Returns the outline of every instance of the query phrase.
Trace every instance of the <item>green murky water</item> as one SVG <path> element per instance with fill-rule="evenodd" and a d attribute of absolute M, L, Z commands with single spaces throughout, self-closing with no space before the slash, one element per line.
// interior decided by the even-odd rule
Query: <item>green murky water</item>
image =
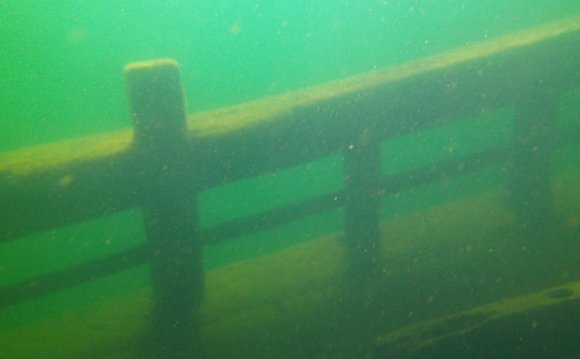
<path fill-rule="evenodd" d="M 129 62 L 167 56 L 179 60 L 190 112 L 216 108 L 319 83 L 453 49 L 580 12 L 577 0 L 495 1 L 382 1 L 374 0 L 328 1 L 153 1 L 9 0 L 0 2 L 0 152 L 131 126 L 122 69 Z M 145 239 L 139 210 L 132 210 L 58 230 L 46 231 L 0 245 L 0 287 L 135 246 Z M 316 163 L 304 165 L 259 178 L 249 179 L 203 193 L 199 197 L 201 226 L 206 227 L 343 188 L 341 157 L 331 157 Z M 382 144 L 383 174 L 392 174 L 441 160 L 466 155 L 509 140 L 513 128 L 511 108 L 489 113 L 475 121 L 464 121 Z M 147 268 L 138 268 L 0 311 L 0 331 L 30 323 L 66 309 L 81 307 L 149 285 Z M 344 212 L 334 211 L 208 248 L 204 259 L 207 270 L 341 230 Z M 505 172 L 498 168 L 384 199 L 384 217 L 400 215 L 488 190 L 505 182 Z M 580 122 L 579 91 L 562 97 L 560 127 L 573 126 Z M 559 170 L 576 168 L 580 162 L 578 146 L 559 149 L 554 166 Z"/>

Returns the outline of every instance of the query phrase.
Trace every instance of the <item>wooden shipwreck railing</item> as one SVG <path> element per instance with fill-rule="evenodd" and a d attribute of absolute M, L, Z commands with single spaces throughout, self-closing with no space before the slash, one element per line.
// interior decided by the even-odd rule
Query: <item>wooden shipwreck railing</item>
<path fill-rule="evenodd" d="M 352 250 L 350 269 L 371 279 L 375 270 L 373 258 L 379 235 L 379 211 L 381 196 L 504 163 L 509 167 L 509 183 L 516 216 L 534 234 L 536 220 L 554 217 L 550 188 L 550 156 L 555 146 L 579 141 L 580 127 L 560 134 L 556 127 L 560 95 L 580 85 L 580 18 L 572 18 L 394 67 L 380 69 L 321 85 L 226 108 L 186 116 L 183 92 L 176 63 L 170 59 L 128 65 L 125 72 L 135 128 L 0 154 L 0 241 L 16 240 L 31 233 L 61 227 L 130 208 L 142 207 L 147 236 L 146 244 L 107 257 L 17 283 L 0 289 L 0 309 L 144 263 L 151 264 L 155 300 L 155 337 L 164 339 L 174 358 L 195 352 L 196 320 L 189 313 L 197 308 L 203 297 L 202 247 L 244 234 L 259 231 L 342 206 L 346 207 L 345 242 Z M 324 195 L 200 231 L 197 221 L 196 194 L 213 187 L 340 153 L 344 159 L 344 190 Z M 504 107 L 515 107 L 515 125 L 512 142 L 477 154 L 382 178 L 379 146 L 384 141 Z"/>

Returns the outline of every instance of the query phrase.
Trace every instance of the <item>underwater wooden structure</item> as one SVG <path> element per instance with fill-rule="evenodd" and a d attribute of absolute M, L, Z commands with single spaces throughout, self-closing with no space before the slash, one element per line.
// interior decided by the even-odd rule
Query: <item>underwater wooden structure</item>
<path fill-rule="evenodd" d="M 164 341 L 163 352 L 156 355 L 230 357 L 231 353 L 220 353 L 220 340 L 244 337 L 244 328 L 255 335 L 263 330 L 258 323 L 268 317 L 284 317 L 275 329 L 284 334 L 301 317 L 314 317 L 312 328 L 329 330 L 322 324 L 338 312 L 354 311 L 357 319 L 341 318 L 359 329 L 383 304 L 377 303 L 384 293 L 363 287 L 354 295 L 348 278 L 365 276 L 380 284 L 388 255 L 381 251 L 392 232 L 386 231 L 378 213 L 382 196 L 480 170 L 503 163 L 510 169 L 508 189 L 513 201 L 515 222 L 531 235 L 538 235 L 535 218 L 559 220 L 555 197 L 574 198 L 573 180 L 559 193 L 553 193 L 549 159 L 556 146 L 575 143 L 580 136 L 580 127 L 560 134 L 555 126 L 560 95 L 577 88 L 580 83 L 580 18 L 571 18 L 397 66 L 379 69 L 344 79 L 227 108 L 186 115 L 178 68 L 170 59 L 129 65 L 125 71 L 135 129 L 103 134 L 0 154 L 0 241 L 16 240 L 32 233 L 75 223 L 134 207 L 142 208 L 147 237 L 146 244 L 104 258 L 0 288 L 0 309 L 148 262 L 152 272 L 152 291 L 125 299 L 134 308 L 125 319 L 135 324 L 132 330 L 111 330 L 122 338 L 142 335 L 150 314 L 154 329 L 153 340 Z M 196 222 L 196 194 L 214 187 L 342 153 L 344 160 L 345 189 L 201 231 Z M 206 274 L 201 271 L 201 248 L 226 239 L 274 227 L 340 206 L 346 210 L 344 239 L 331 237 L 271 257 L 288 262 L 289 258 L 296 263 L 295 279 L 281 280 L 293 288 L 259 289 L 267 281 L 229 280 L 233 274 Z M 516 108 L 513 142 L 477 154 L 382 178 L 379 147 L 382 142 L 505 107 Z M 221 280 L 235 292 L 245 285 L 257 298 L 250 307 L 227 307 L 213 297 L 218 290 L 213 282 Z M 491 201 L 498 220 L 488 224 L 494 228 L 511 221 L 512 214 L 501 212 L 497 193 L 471 203 L 481 215 Z M 386 335 L 365 344 L 365 349 L 386 353 L 393 337 Z M 110 337 L 99 350 L 130 351 L 123 343 Z M 578 304 L 577 284 L 569 284 L 570 295 L 558 302 Z M 298 287 L 298 296 L 288 294 Z M 67 352 L 62 357 L 78 356 Z"/>

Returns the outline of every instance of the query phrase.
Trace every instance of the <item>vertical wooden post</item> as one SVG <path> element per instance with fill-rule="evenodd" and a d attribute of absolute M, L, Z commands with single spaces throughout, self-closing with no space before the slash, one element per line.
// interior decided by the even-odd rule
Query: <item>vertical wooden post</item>
<path fill-rule="evenodd" d="M 148 244 L 152 250 L 150 260 L 154 302 L 152 317 L 151 346 L 149 354 L 157 358 L 193 358 L 199 349 L 199 327 L 195 313 L 202 299 L 203 289 L 202 255 L 198 229 L 195 197 L 183 193 L 186 188 L 185 169 L 188 165 L 181 160 L 186 144 L 186 109 L 178 65 L 171 59 L 129 64 L 125 69 L 130 107 L 134 123 L 134 144 L 140 166 L 143 196 L 143 212 Z"/>
<path fill-rule="evenodd" d="M 552 166 L 551 159 L 553 151 L 554 134 L 558 117 L 558 98 L 542 91 L 538 91 L 524 97 L 516 106 L 514 134 L 515 149 L 508 175 L 508 185 L 518 224 L 524 229 L 527 235 L 539 238 L 543 237 L 552 230 L 555 223 L 556 216 L 553 204 L 551 184 Z"/>
<path fill-rule="evenodd" d="M 377 257 L 380 235 L 381 167 L 379 142 L 375 138 L 372 129 L 362 129 L 344 152 L 345 198 L 345 238 L 347 249 L 344 289 L 348 291 L 348 295 L 341 299 L 341 305 L 343 309 L 338 316 L 335 335 L 339 338 L 343 337 L 347 338 L 365 333 L 371 336 L 378 323 L 376 302 L 381 298 L 376 295 L 378 275 Z"/>
<path fill-rule="evenodd" d="M 380 236 L 380 210 L 381 170 L 380 149 L 379 142 L 374 139 L 372 130 L 366 129 L 358 137 L 344 152 L 345 189 L 346 201 L 345 233 L 347 244 L 350 248 L 350 274 L 356 278 L 357 282 L 369 279 L 375 274 L 376 254 Z"/>

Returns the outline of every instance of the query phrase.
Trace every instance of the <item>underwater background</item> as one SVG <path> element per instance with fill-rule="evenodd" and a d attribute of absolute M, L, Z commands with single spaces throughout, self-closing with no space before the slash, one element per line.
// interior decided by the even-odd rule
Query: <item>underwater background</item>
<path fill-rule="evenodd" d="M 8 0 L 0 2 L 0 151 L 7 151 L 131 126 L 122 68 L 129 62 L 168 57 L 179 61 L 190 113 L 217 108 L 313 85 L 465 46 L 556 19 L 580 14 L 580 3 L 576 0 L 444 1 L 380 0 L 242 1 L 237 0 L 163 1 Z M 39 233 L 0 244 L 0 287 L 126 249 L 145 241 L 140 210 L 134 209 L 60 229 Z M 333 157 L 209 190 L 199 195 L 200 221 L 203 228 L 343 188 L 342 156 Z M 384 176 L 447 159 L 463 156 L 511 140 L 513 109 L 507 108 L 467 121 L 459 122 L 389 141 L 381 146 Z M 116 295 L 132 292 L 149 285 L 149 272 L 143 266 L 0 311 L 0 331 L 30 323 L 67 309 L 82 307 Z M 342 230 L 344 212 L 336 210 L 204 249 L 204 266 L 209 270 Z M 384 199 L 383 218 L 408 213 L 489 190 L 505 182 L 505 172 L 500 168 L 494 168 Z M 580 123 L 580 89 L 562 97 L 560 128 Z M 559 150 L 554 162 L 558 171 L 580 165 L 580 147 L 576 145 Z"/>

